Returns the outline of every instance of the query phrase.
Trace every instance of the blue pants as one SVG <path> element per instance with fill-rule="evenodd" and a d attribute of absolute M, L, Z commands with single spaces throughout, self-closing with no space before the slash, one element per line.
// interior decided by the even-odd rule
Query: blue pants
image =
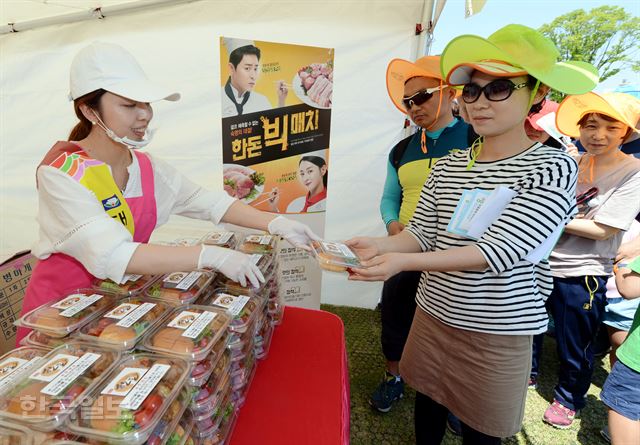
<path fill-rule="evenodd" d="M 558 383 L 554 391 L 554 397 L 563 405 L 573 410 L 581 410 L 585 405 L 585 396 L 590 385 L 593 372 L 593 342 L 603 317 L 606 303 L 606 276 L 583 276 L 567 278 L 554 278 L 554 287 L 551 295 L 547 302 L 547 308 L 553 317 L 555 322 L 557 350 L 560 364 Z M 593 293 L 593 297 L 590 302 L 590 293 L 585 280 L 586 278 Z M 538 353 L 541 348 L 536 348 Z"/>

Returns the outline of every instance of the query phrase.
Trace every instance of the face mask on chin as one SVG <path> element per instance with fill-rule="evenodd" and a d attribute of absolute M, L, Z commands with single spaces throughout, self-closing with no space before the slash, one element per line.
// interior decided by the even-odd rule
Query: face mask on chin
<path fill-rule="evenodd" d="M 133 140 L 127 137 L 120 137 L 114 132 L 106 126 L 99 116 L 94 112 L 98 122 L 97 123 L 100 128 L 104 130 L 106 135 L 115 142 L 123 145 L 130 149 L 139 149 L 143 148 L 150 143 L 156 130 L 147 128 L 143 137 L 141 141 Z"/>

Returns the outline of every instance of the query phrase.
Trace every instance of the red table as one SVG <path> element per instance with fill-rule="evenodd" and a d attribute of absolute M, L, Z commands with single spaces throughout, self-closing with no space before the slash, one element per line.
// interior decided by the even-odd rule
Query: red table
<path fill-rule="evenodd" d="M 348 373 L 343 323 L 339 317 L 324 311 L 287 307 L 285 311 L 284 322 L 275 329 L 269 354 L 266 359 L 258 362 L 258 368 L 241 411 L 229 445 L 336 445 L 349 443 L 349 422 L 350 406 Z"/>

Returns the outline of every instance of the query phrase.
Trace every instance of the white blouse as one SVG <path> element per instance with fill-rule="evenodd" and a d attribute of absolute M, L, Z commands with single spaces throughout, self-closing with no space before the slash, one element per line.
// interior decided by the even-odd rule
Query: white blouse
<path fill-rule="evenodd" d="M 51 166 L 40 166 L 37 171 L 39 198 L 39 239 L 32 248 L 32 252 L 38 259 L 45 259 L 54 253 L 63 253 L 75 258 L 93 275 L 101 279 L 108 278 L 122 283 L 126 268 L 138 244 L 127 229 L 108 215 L 100 202 L 91 191 L 65 173 Z M 228 209 L 236 200 L 223 191 L 215 192 L 207 190 L 192 182 L 167 163 L 149 156 L 153 168 L 157 217 L 156 227 L 167 222 L 171 213 L 219 223 Z M 125 198 L 133 198 L 142 196 L 141 170 L 136 156 L 132 156 L 133 162 L 127 167 L 129 178 L 123 194 Z"/>

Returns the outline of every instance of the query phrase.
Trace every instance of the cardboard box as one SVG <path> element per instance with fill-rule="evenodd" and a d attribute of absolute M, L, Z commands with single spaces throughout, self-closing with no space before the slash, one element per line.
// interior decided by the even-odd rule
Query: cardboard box
<path fill-rule="evenodd" d="M 24 251 L 18 253 L 0 265 L 0 355 L 15 348 L 16 327 L 14 323 L 19 317 L 26 288 L 37 260 L 29 251 Z"/>

